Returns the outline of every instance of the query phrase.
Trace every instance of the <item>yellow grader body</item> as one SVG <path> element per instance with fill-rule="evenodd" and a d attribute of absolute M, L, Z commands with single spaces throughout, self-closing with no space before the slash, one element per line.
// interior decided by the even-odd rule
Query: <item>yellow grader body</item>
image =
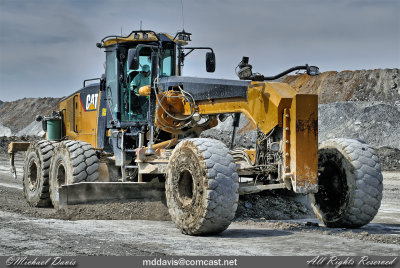
<path fill-rule="evenodd" d="M 239 98 L 216 100 L 206 100 L 197 103 L 198 111 L 199 115 L 209 115 L 225 113 L 243 113 L 252 125 L 254 129 L 259 129 L 264 133 L 268 133 L 277 126 L 284 129 L 284 136 L 282 142 L 284 161 L 284 167 L 283 167 L 285 179 L 292 183 L 294 191 L 300 193 L 307 193 L 315 191 L 317 187 L 318 165 L 318 102 L 317 95 L 305 94 L 298 94 L 287 84 L 281 83 L 253 82 L 248 86 L 247 93 L 247 98 Z M 174 129 L 173 120 L 169 120 L 167 115 L 162 109 L 158 109 L 158 119 L 163 122 L 157 126 L 167 131 L 179 133 L 179 130 Z M 187 116 L 191 113 L 190 103 L 183 103 L 179 104 L 174 100 L 174 107 L 181 107 L 179 111 L 175 108 L 175 113 Z M 250 157 L 255 154 L 255 150 L 245 151 Z M 164 104 L 168 103 L 168 96 Z M 161 95 L 158 99 L 162 99 Z"/>
<path fill-rule="evenodd" d="M 382 195 L 382 177 L 378 160 L 372 149 L 363 142 L 345 139 L 331 140 L 318 147 L 318 96 L 311 94 L 300 94 L 286 83 L 268 82 L 296 70 L 306 70 L 303 76 L 318 75 L 318 67 L 305 65 L 293 67 L 278 75 L 269 78 L 253 71 L 245 56 L 235 70 L 240 80 L 217 79 L 181 76 L 185 57 L 195 50 L 206 50 L 206 71 L 215 71 L 215 53 L 210 47 L 187 47 L 191 34 L 184 31 L 178 32 L 175 37 L 166 34 L 140 30 L 125 36 L 106 36 L 97 46 L 106 50 L 105 74 L 99 79 L 100 83 L 85 85 L 90 79 L 84 81 L 84 87 L 62 100 L 57 111 L 48 116 L 38 116 L 46 132 L 46 139 L 32 143 L 11 143 L 9 149 L 12 171 L 15 175 L 14 156 L 15 151 L 26 151 L 24 163 L 24 194 L 30 206 L 62 206 L 108 199 L 166 199 L 172 220 L 183 233 L 191 235 L 218 233 L 226 229 L 234 217 L 240 195 L 275 189 L 285 189 L 304 194 L 309 194 L 317 216 L 328 226 L 358 227 L 368 223 L 376 214 Z M 252 148 L 243 148 L 235 144 L 235 136 L 242 114 L 258 137 Z M 227 117 L 232 117 L 232 132 L 230 144 L 200 136 L 202 132 L 223 123 Z M 376 191 L 365 189 L 365 179 L 368 185 L 376 185 Z M 363 193 L 371 195 L 366 199 Z"/>
<path fill-rule="evenodd" d="M 99 111 L 98 101 L 101 97 L 101 91 L 95 93 L 89 94 L 83 97 L 80 92 L 73 95 L 60 102 L 59 110 L 63 112 L 63 121 L 62 123 L 65 127 L 65 135 L 69 137 L 72 140 L 79 140 L 90 143 L 94 148 L 98 148 L 97 143 L 98 120 L 102 115 L 102 111 Z"/>

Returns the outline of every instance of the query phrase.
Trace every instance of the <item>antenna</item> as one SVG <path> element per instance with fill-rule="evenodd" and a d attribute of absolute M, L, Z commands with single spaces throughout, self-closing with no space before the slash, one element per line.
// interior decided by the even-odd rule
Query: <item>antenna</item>
<path fill-rule="evenodd" d="M 121 27 L 121 37 L 122 35 L 122 25 Z"/>
<path fill-rule="evenodd" d="M 140 29 L 142 32 L 142 19 L 140 22 Z"/>
<path fill-rule="evenodd" d="M 183 4 L 183 0 L 181 0 L 181 5 L 182 19 L 182 28 L 184 32 L 184 11 Z"/>

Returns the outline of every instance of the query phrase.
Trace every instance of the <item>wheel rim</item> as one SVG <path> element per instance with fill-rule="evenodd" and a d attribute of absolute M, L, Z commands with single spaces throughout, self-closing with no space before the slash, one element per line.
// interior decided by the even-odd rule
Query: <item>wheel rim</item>
<path fill-rule="evenodd" d="M 29 161 L 28 178 L 30 192 L 36 189 L 38 185 L 39 178 L 38 177 L 39 173 L 37 164 L 35 160 L 36 159 L 31 159 L 30 163 Z"/>
<path fill-rule="evenodd" d="M 55 182 L 55 189 L 58 194 L 59 189 L 61 186 L 66 184 L 66 179 L 65 168 L 62 161 L 60 159 L 57 163 L 56 167 Z"/>
<path fill-rule="evenodd" d="M 178 197 L 182 203 L 183 207 L 190 205 L 193 199 L 193 179 L 192 174 L 191 172 L 187 170 L 183 170 L 180 174 L 178 182 Z"/>
<path fill-rule="evenodd" d="M 322 171 L 319 173 L 318 180 L 319 190 L 314 196 L 319 208 L 323 213 L 326 221 L 330 222 L 338 220 L 342 214 L 342 212 L 347 206 L 349 200 L 347 179 L 347 175 L 345 171 L 341 166 L 343 166 L 343 159 L 333 152 L 328 152 L 319 158 L 319 169 Z"/>

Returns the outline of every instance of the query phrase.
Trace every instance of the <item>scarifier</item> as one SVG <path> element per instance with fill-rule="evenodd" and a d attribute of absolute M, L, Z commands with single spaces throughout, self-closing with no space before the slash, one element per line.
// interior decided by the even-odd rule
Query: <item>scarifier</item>
<path fill-rule="evenodd" d="M 378 211 L 382 196 L 382 178 L 379 161 L 372 148 L 360 140 L 340 139 L 327 140 L 318 147 L 318 97 L 312 94 L 299 94 L 287 84 L 267 81 L 279 78 L 293 71 L 305 70 L 304 76 L 319 74 L 316 66 L 297 66 L 275 76 L 269 77 L 253 72 L 248 57 L 244 57 L 235 70 L 240 80 L 217 79 L 181 76 L 185 58 L 195 50 L 206 50 L 206 72 L 215 72 L 215 53 L 211 47 L 189 47 L 191 34 L 182 30 L 174 36 L 140 29 L 125 36 L 106 36 L 96 46 L 106 50 L 105 74 L 101 78 L 85 80 L 81 89 L 60 101 L 59 110 L 46 117 L 38 116 L 47 134 L 46 140 L 30 143 L 11 143 L 9 149 L 12 171 L 15 175 L 14 156 L 15 151 L 26 151 L 23 180 L 25 197 L 30 205 L 61 207 L 76 204 L 115 199 L 166 199 L 172 220 L 183 233 L 191 235 L 218 233 L 226 229 L 234 217 L 240 195 L 275 189 L 287 189 L 309 195 L 316 214 L 329 227 L 360 227 L 370 222 Z M 252 150 L 235 147 L 234 137 L 241 115 L 245 115 L 257 133 L 257 141 Z M 228 116 L 233 116 L 232 140 L 228 147 L 218 140 L 199 138 L 201 132 L 214 127 Z M 150 66 L 150 84 L 137 88 L 132 83 L 135 77 L 142 72 L 145 65 Z M 98 79 L 99 83 L 85 84 Z"/>

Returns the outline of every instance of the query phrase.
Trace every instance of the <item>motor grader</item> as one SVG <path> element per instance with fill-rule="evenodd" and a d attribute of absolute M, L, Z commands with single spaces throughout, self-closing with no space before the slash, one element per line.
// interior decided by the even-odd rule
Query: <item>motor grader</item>
<path fill-rule="evenodd" d="M 382 196 L 382 178 L 379 161 L 372 148 L 360 140 L 334 139 L 318 144 L 318 96 L 313 94 L 300 94 L 286 83 L 268 82 L 297 70 L 305 70 L 304 76 L 319 74 L 316 66 L 297 66 L 275 76 L 269 77 L 253 72 L 248 58 L 244 57 L 235 70 L 240 80 L 204 78 L 182 76 L 184 61 L 189 54 L 197 50 L 206 50 L 206 70 L 213 73 L 216 67 L 214 50 L 208 47 L 189 47 L 192 34 L 182 31 L 173 36 L 140 29 L 125 36 L 106 36 L 96 46 L 106 51 L 105 73 L 97 83 L 87 85 L 92 79 L 85 80 L 81 89 L 62 99 L 59 104 L 59 110 L 36 120 L 42 121 L 46 134 L 46 140 L 29 143 L 10 143 L 9 150 L 12 169 L 15 175 L 14 152 L 25 151 L 23 183 L 26 200 L 32 206 L 52 206 L 56 208 L 77 203 L 114 199 L 156 198 L 165 193 L 165 198 L 172 220 L 183 233 L 191 235 L 218 233 L 226 229 L 234 218 L 240 194 L 249 194 L 272 189 L 288 189 L 300 194 L 309 194 L 315 213 L 327 227 L 360 227 L 370 222 L 378 211 Z M 233 143 L 240 116 L 244 115 L 257 133 L 257 141 L 251 149 L 240 148 Z M 231 144 L 226 144 L 214 139 L 199 138 L 202 132 L 216 126 L 229 116 L 233 117 Z M 151 83 L 136 89 L 131 86 L 134 77 L 140 73 L 144 65 L 151 66 Z"/>

